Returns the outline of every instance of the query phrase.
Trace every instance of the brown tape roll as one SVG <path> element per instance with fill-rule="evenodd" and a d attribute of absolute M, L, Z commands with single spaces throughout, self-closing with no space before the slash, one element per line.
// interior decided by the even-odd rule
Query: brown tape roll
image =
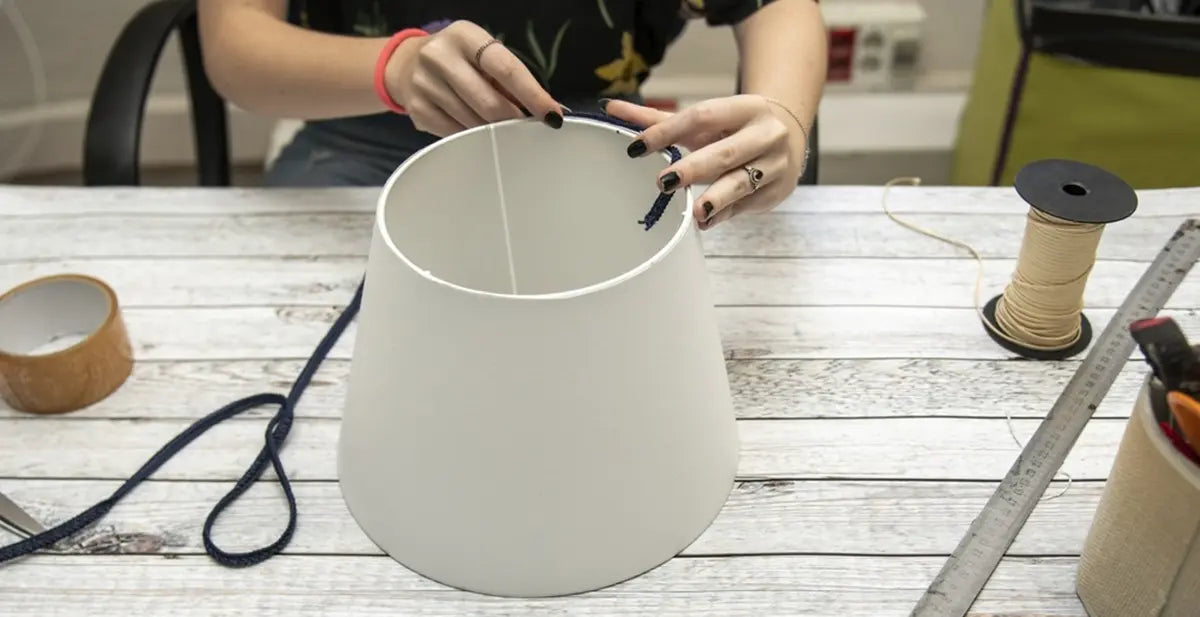
<path fill-rule="evenodd" d="M 92 277 L 76 274 L 63 274 L 36 279 L 22 284 L 0 295 L 0 396 L 15 409 L 33 413 L 58 413 L 78 410 L 102 400 L 123 384 L 132 371 L 133 359 L 131 346 L 115 293 L 108 285 Z"/>

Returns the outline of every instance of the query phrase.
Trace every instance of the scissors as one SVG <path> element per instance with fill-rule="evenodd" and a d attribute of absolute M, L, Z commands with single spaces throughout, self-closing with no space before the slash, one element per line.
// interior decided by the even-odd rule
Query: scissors
<path fill-rule="evenodd" d="M 1 492 L 0 494 L 0 523 L 20 535 L 29 537 L 45 531 L 44 527 L 34 518 Z"/>

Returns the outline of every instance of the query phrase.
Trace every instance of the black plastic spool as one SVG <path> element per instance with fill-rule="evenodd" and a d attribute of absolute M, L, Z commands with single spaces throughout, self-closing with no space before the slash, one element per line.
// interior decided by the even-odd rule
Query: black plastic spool
<path fill-rule="evenodd" d="M 1094 165 L 1063 159 L 1044 159 L 1027 164 L 1016 175 L 1014 185 L 1017 192 L 1031 207 L 1052 217 L 1082 224 L 1107 224 L 1125 219 L 1133 214 L 1137 207 L 1137 197 L 1132 187 L 1115 175 Z M 1025 358 L 1037 360 L 1061 360 L 1075 355 L 1086 349 L 1091 341 L 1093 332 L 1090 321 L 1080 312 L 1080 335 L 1074 343 L 1061 349 L 1050 350 L 1029 348 L 1001 337 L 996 331 L 1005 332 L 996 320 L 995 312 L 1002 293 L 992 298 L 984 307 L 985 329 L 990 337 L 1002 347 Z"/>

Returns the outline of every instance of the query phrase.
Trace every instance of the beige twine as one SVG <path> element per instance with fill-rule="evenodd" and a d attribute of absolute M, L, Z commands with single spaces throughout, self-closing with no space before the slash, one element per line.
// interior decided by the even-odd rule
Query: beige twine
<path fill-rule="evenodd" d="M 1074 345 L 1080 336 L 1080 313 L 1083 308 L 1083 293 L 1094 263 L 1103 225 L 1075 223 L 1056 218 L 1030 208 L 1023 240 L 1015 272 L 996 308 L 996 321 L 1021 344 L 1027 347 L 1044 350 L 1058 350 Z"/>
<path fill-rule="evenodd" d="M 895 222 L 914 231 L 966 250 L 975 258 L 977 267 L 974 295 L 975 310 L 986 327 L 1001 338 L 1026 347 L 1041 350 L 1059 350 L 1073 345 L 1081 335 L 1080 320 L 1085 286 L 1093 267 L 1103 228 L 1103 224 L 1080 224 L 1052 217 L 1030 207 L 1026 220 L 1026 228 L 1014 274 L 997 304 L 995 317 L 1003 332 L 992 326 L 983 316 L 981 293 L 984 269 L 982 257 L 973 247 L 897 217 L 888 209 L 887 198 L 891 186 L 902 183 L 915 186 L 921 183 L 920 177 L 898 177 L 885 183 L 881 200 L 884 213 Z M 1017 446 L 1023 449 L 1024 445 L 1015 433 L 1010 416 L 1006 410 L 1005 416 L 1009 432 Z M 1061 497 L 1071 486 L 1071 476 L 1063 471 L 1068 483 L 1061 492 L 1047 499 Z"/>

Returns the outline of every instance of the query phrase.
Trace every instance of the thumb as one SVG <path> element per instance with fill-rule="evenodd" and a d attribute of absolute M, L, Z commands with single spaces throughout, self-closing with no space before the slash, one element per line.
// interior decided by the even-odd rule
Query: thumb
<path fill-rule="evenodd" d="M 604 100 L 601 107 L 604 112 L 619 119 L 644 127 L 648 127 L 670 118 L 674 114 L 622 100 Z"/>

